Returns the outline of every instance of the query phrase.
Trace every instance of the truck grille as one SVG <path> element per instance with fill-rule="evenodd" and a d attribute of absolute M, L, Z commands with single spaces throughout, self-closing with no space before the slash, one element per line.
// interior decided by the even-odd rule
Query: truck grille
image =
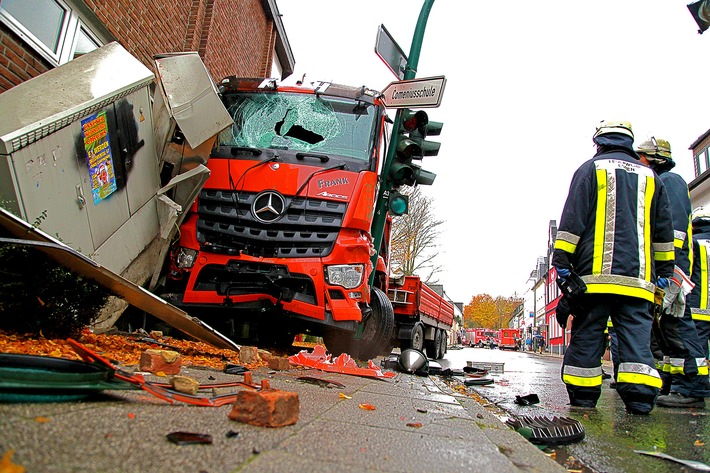
<path fill-rule="evenodd" d="M 202 190 L 199 196 L 198 207 L 197 234 L 202 250 L 226 254 L 245 254 L 257 257 L 323 257 L 331 252 L 335 241 L 342 226 L 347 204 L 343 202 L 335 202 L 303 197 L 294 198 L 285 196 L 285 210 L 283 216 L 273 223 L 263 223 L 253 217 L 251 207 L 258 194 L 254 193 L 217 190 Z"/>

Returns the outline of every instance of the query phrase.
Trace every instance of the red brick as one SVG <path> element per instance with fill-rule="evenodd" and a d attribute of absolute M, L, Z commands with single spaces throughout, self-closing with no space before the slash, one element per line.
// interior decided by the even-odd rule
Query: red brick
<path fill-rule="evenodd" d="M 167 350 L 158 350 L 148 349 L 141 354 L 140 361 L 140 370 L 155 373 L 161 372 L 167 375 L 174 375 L 180 373 L 182 359 L 178 352 Z"/>
<path fill-rule="evenodd" d="M 297 422 L 299 414 L 299 402 L 298 393 L 268 389 L 260 391 L 253 391 L 247 390 L 238 392 L 236 400 L 231 411 L 228 415 L 229 419 L 262 427 L 281 427 L 291 425 Z"/>
<path fill-rule="evenodd" d="M 291 369 L 291 365 L 287 357 L 273 357 L 269 360 L 268 365 L 270 369 L 283 371 Z"/>

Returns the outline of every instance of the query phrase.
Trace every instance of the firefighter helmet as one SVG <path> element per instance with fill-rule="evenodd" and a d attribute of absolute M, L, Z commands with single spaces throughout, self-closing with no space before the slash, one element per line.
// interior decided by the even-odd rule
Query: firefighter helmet
<path fill-rule="evenodd" d="M 710 223 L 710 208 L 705 207 L 701 206 L 696 208 L 692 212 L 691 217 L 691 221 L 694 226 L 701 223 Z"/>
<path fill-rule="evenodd" d="M 668 141 L 664 139 L 658 139 L 653 136 L 639 145 L 636 150 L 637 153 L 642 153 L 648 156 L 667 159 L 672 159 L 671 152 L 671 147 Z"/>
<path fill-rule="evenodd" d="M 601 135 L 612 133 L 620 133 L 630 136 L 633 140 L 634 136 L 631 123 L 626 121 L 614 120 L 604 120 L 596 127 L 596 131 L 593 138 L 595 138 Z"/>

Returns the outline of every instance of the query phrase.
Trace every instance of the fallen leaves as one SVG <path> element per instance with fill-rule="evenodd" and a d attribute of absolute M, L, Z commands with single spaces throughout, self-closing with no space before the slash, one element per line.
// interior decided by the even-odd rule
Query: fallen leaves
<path fill-rule="evenodd" d="M 339 392 L 339 398 L 342 399 L 352 399 L 352 396 L 349 396 L 341 392 Z"/>
<path fill-rule="evenodd" d="M 130 334 L 109 335 L 105 334 L 95 334 L 88 330 L 84 330 L 78 340 L 81 344 L 112 361 L 125 366 L 138 365 L 141 354 L 147 349 L 161 349 L 160 345 L 132 339 Z M 0 331 L 0 353 L 11 353 L 54 357 L 75 360 L 81 359 L 65 339 L 50 339 L 38 336 L 11 334 Z M 239 363 L 238 352 L 226 349 L 218 349 L 207 343 L 189 340 L 182 340 L 164 336 L 158 341 L 163 344 L 168 344 L 181 354 L 183 366 L 195 366 L 208 367 L 222 370 L 226 363 Z M 260 362 L 246 366 L 252 370 L 266 363 Z"/>
<path fill-rule="evenodd" d="M 373 405 L 366 403 L 361 403 L 363 404 L 359 404 L 359 408 L 365 410 L 376 410 L 376 407 Z"/>

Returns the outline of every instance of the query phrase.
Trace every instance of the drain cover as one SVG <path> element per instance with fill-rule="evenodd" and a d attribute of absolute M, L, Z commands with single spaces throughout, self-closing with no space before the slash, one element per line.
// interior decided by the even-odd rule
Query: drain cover
<path fill-rule="evenodd" d="M 538 445 L 560 445 L 574 443 L 583 439 L 585 435 L 584 428 L 580 422 L 571 418 L 555 416 L 551 418 L 543 416 L 524 416 L 519 418 L 512 418 L 507 420 L 506 424 L 518 432 L 521 429 L 529 429 L 529 436 L 525 435 L 531 443 Z"/>

